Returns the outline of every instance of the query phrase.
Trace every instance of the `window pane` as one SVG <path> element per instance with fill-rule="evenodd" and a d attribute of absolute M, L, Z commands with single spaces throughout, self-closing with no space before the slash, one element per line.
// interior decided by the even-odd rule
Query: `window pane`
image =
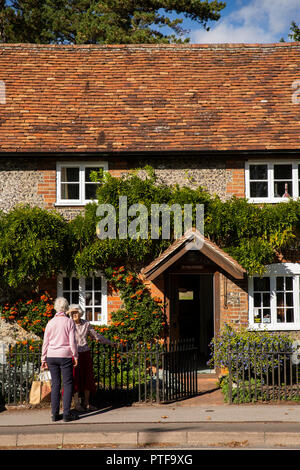
<path fill-rule="evenodd" d="M 96 305 L 101 305 L 101 301 L 102 297 L 101 292 L 95 292 L 94 294 L 95 302 L 94 300 L 95 304 Z"/>
<path fill-rule="evenodd" d="M 64 199 L 69 200 L 73 199 L 78 200 L 79 198 L 79 184 L 67 184 L 63 183 L 61 186 L 61 198 Z"/>
<path fill-rule="evenodd" d="M 264 293 L 263 296 L 263 306 L 266 307 L 270 306 L 270 293 Z"/>
<path fill-rule="evenodd" d="M 66 290 L 70 290 L 70 279 L 66 277 L 64 277 L 63 280 L 63 288 L 64 292 Z"/>
<path fill-rule="evenodd" d="M 282 197 L 286 194 L 292 197 L 293 195 L 292 182 L 274 182 L 274 197 Z"/>
<path fill-rule="evenodd" d="M 263 165 L 257 164 L 259 165 L 250 165 L 250 180 L 267 180 L 267 165 L 265 164 L 261 164 Z"/>
<path fill-rule="evenodd" d="M 266 182 L 250 182 L 250 197 L 268 197 L 268 183 Z"/>
<path fill-rule="evenodd" d="M 64 182 L 79 182 L 79 168 L 77 167 L 62 167 L 61 170 L 61 181 Z"/>
<path fill-rule="evenodd" d="M 271 323 L 271 310 L 269 309 L 263 309 L 263 323 Z"/>
<path fill-rule="evenodd" d="M 278 293 L 276 294 L 277 302 L 277 306 L 280 307 L 284 306 L 284 293 Z"/>
<path fill-rule="evenodd" d="M 287 293 L 286 296 L 286 306 L 290 307 L 293 306 L 293 293 Z"/>
<path fill-rule="evenodd" d="M 70 300 L 70 293 L 66 292 L 63 293 L 64 298 L 66 298 L 69 304 L 71 303 Z"/>
<path fill-rule="evenodd" d="M 72 292 L 71 299 L 72 297 L 71 303 L 75 304 L 79 304 L 79 292 Z"/>
<path fill-rule="evenodd" d="M 88 278 L 86 278 L 85 283 L 85 289 L 87 290 L 91 290 L 93 289 L 93 285 L 92 278 L 90 277 Z"/>
<path fill-rule="evenodd" d="M 86 167 L 85 170 L 85 181 L 88 182 L 92 181 L 90 177 L 91 172 L 98 172 L 103 169 L 99 167 Z"/>
<path fill-rule="evenodd" d="M 101 321 L 101 308 L 95 308 L 94 317 L 94 321 Z"/>
<path fill-rule="evenodd" d="M 85 184 L 85 199 L 88 200 L 92 199 L 96 199 L 96 196 L 97 184 L 92 184 L 92 183 L 90 184 Z"/>
<path fill-rule="evenodd" d="M 294 310 L 292 309 L 287 309 L 286 314 L 286 322 L 288 322 L 289 323 L 294 322 Z"/>
<path fill-rule="evenodd" d="M 293 277 L 287 277 L 285 278 L 286 282 L 286 290 L 288 291 L 292 291 L 293 289 Z"/>
<path fill-rule="evenodd" d="M 261 278 L 254 278 L 254 291 L 270 291 L 270 278 L 268 277 L 265 277 Z"/>
<path fill-rule="evenodd" d="M 291 180 L 292 178 L 292 165 L 274 165 L 274 178 L 275 180 L 280 179 L 282 180 L 283 179 Z"/>
<path fill-rule="evenodd" d="M 283 291 L 284 289 L 284 278 L 282 277 L 277 277 L 276 280 L 276 290 L 279 291 Z"/>
<path fill-rule="evenodd" d="M 284 312 L 284 308 L 281 308 L 277 309 L 277 322 L 280 323 L 284 322 L 285 321 Z"/>
<path fill-rule="evenodd" d="M 85 304 L 88 305 L 93 305 L 93 297 L 92 292 L 86 292 L 85 295 Z"/>
<path fill-rule="evenodd" d="M 261 309 L 254 309 L 254 323 L 261 323 Z"/>
<path fill-rule="evenodd" d="M 94 287 L 95 291 L 101 291 L 101 277 L 98 277 L 94 278 Z"/>
<path fill-rule="evenodd" d="M 259 293 L 255 293 L 254 296 L 254 307 L 260 307 L 261 305 L 261 294 Z"/>
<path fill-rule="evenodd" d="M 93 318 L 92 317 L 93 314 L 92 309 L 86 309 L 86 312 L 85 317 L 87 321 L 92 321 Z"/>
<path fill-rule="evenodd" d="M 71 280 L 72 286 L 72 290 L 77 290 L 78 292 L 79 288 L 79 279 L 74 277 Z"/>

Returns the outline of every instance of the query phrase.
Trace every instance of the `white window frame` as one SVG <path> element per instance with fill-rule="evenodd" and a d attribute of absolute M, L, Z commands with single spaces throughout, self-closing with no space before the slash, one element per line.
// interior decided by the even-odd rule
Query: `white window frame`
<path fill-rule="evenodd" d="M 274 165 L 286 164 L 287 165 L 292 165 L 292 179 L 293 195 L 292 199 L 296 201 L 299 197 L 298 179 L 298 164 L 300 164 L 300 160 L 284 160 L 249 160 L 245 162 L 245 193 L 246 197 L 250 203 L 272 203 L 287 202 L 290 198 L 282 197 L 274 197 Z M 267 165 L 268 179 L 268 197 L 250 197 L 250 165 Z"/>
<path fill-rule="evenodd" d="M 248 288 L 249 286 L 249 328 L 253 330 L 288 331 L 300 330 L 300 263 L 278 263 L 266 266 L 266 271 L 262 277 L 270 277 L 270 299 L 271 319 L 271 323 L 254 323 L 254 277 L 260 277 L 256 276 L 249 277 Z M 293 290 L 294 312 L 294 323 L 281 323 L 277 322 L 276 299 L 276 277 L 282 277 L 286 276 L 293 277 Z"/>
<path fill-rule="evenodd" d="M 96 325 L 107 325 L 108 320 L 107 309 L 107 281 L 103 274 L 99 270 L 93 274 L 89 277 L 95 277 L 93 276 L 101 277 L 101 288 L 102 286 L 101 292 L 102 296 L 101 297 L 101 321 L 95 321 L 93 320 L 89 323 Z M 83 319 L 85 319 L 85 287 L 84 289 L 85 282 L 85 278 L 76 276 L 73 272 L 70 276 L 65 276 L 67 274 L 63 273 L 58 275 L 57 280 L 57 296 L 59 297 L 63 296 L 63 277 L 75 277 L 79 279 L 79 304 L 83 310 L 84 314 Z"/>
<path fill-rule="evenodd" d="M 104 161 L 94 162 L 72 162 L 58 162 L 56 166 L 56 206 L 82 206 L 94 201 L 95 200 L 85 199 L 85 171 L 86 167 L 103 168 L 104 171 L 108 171 L 108 162 Z M 61 194 L 61 183 L 62 185 L 61 176 L 61 172 L 63 167 L 79 167 L 79 199 L 62 199 Z"/>

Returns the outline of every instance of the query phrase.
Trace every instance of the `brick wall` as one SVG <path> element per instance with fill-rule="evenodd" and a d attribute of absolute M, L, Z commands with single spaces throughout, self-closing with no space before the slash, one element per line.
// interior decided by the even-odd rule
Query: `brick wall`
<path fill-rule="evenodd" d="M 220 281 L 220 329 L 221 331 L 225 324 L 229 324 L 235 327 L 244 326 L 248 325 L 248 279 L 238 280 L 232 278 L 226 274 L 222 274 Z"/>
<path fill-rule="evenodd" d="M 232 161 L 226 161 L 226 198 L 229 198 L 233 196 L 240 197 L 245 197 L 245 162 L 238 160 L 234 160 Z"/>

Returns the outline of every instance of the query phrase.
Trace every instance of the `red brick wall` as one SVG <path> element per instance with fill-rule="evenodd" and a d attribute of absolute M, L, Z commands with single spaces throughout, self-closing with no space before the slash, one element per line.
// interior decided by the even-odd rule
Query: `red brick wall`
<path fill-rule="evenodd" d="M 222 329 L 226 323 L 236 327 L 248 325 L 248 279 L 241 280 L 237 280 L 223 274 L 220 281 L 220 329 Z"/>
<path fill-rule="evenodd" d="M 239 161 L 233 160 L 226 162 L 226 196 L 229 198 L 233 196 L 240 197 L 245 197 L 245 171 L 244 169 L 245 165 L 245 161 Z"/>

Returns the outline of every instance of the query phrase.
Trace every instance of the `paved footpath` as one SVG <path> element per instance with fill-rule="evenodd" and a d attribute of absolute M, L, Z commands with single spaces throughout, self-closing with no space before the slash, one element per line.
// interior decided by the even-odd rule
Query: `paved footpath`
<path fill-rule="evenodd" d="M 49 408 L 40 409 L 8 408 L 0 413 L 0 449 L 43 448 L 93 447 L 134 448 L 145 448 L 152 446 L 190 448 L 213 447 L 236 448 L 264 448 L 269 449 L 300 448 L 300 406 L 295 404 L 263 405 L 199 405 L 189 406 L 185 402 L 168 405 L 135 405 L 116 408 L 107 407 L 96 411 L 79 415 L 79 420 L 71 423 L 51 422 Z"/>

